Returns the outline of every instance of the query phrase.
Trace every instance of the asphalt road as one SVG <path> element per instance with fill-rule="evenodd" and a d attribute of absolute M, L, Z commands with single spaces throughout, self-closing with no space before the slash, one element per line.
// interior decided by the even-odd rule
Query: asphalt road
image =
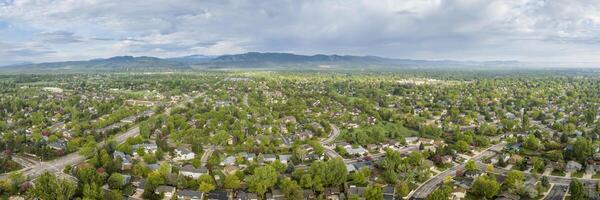
<path fill-rule="evenodd" d="M 333 158 L 334 158 L 338 157 L 343 159 L 344 158 L 335 151 L 335 146 L 332 146 L 331 144 L 338 136 L 340 132 L 338 127 L 336 125 L 332 124 L 330 124 L 331 128 L 331 131 L 327 138 L 322 139 L 321 142 L 322 145 L 325 149 L 325 153 L 328 157 Z"/>
<path fill-rule="evenodd" d="M 445 177 L 450 176 L 454 176 L 457 170 L 465 167 L 464 162 L 463 164 L 454 166 L 431 178 L 427 181 L 419 186 L 412 194 L 409 194 L 409 199 L 424 199 L 440 185 L 443 181 Z M 472 157 L 472 159 L 477 160 L 487 156 L 494 155 L 496 150 L 497 151 L 505 146 L 505 143 L 499 143 L 492 146 L 487 149 Z"/>
<path fill-rule="evenodd" d="M 569 187 L 570 186 L 566 185 L 554 184 L 551 189 L 544 199 L 545 200 L 563 200 L 563 199 L 567 192 Z"/>

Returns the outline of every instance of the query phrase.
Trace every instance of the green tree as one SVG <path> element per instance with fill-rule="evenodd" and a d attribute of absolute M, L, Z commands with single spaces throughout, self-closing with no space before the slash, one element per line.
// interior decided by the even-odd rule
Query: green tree
<path fill-rule="evenodd" d="M 282 179 L 281 182 L 280 187 L 286 199 L 299 200 L 304 199 L 303 196 L 303 191 L 297 183 L 289 178 Z"/>
<path fill-rule="evenodd" d="M 124 199 L 123 194 L 120 190 L 113 190 L 115 189 L 112 190 L 106 194 L 106 199 L 115 200 L 122 200 Z"/>
<path fill-rule="evenodd" d="M 72 183 L 67 180 L 59 180 L 53 175 L 47 172 L 45 172 L 36 179 L 34 183 L 35 187 L 29 190 L 29 196 L 33 198 L 45 199 L 50 200 L 50 199 L 57 200 L 68 200 L 72 198 L 75 194 L 76 190 L 76 186 Z"/>
<path fill-rule="evenodd" d="M 460 141 L 457 141 L 455 145 L 455 149 L 460 152 L 463 153 L 467 152 L 469 149 L 469 144 L 466 142 L 462 140 L 458 140 Z"/>
<path fill-rule="evenodd" d="M 215 185 L 214 185 L 211 183 L 205 182 L 201 182 L 199 186 L 199 190 L 202 192 L 207 193 L 215 189 Z"/>
<path fill-rule="evenodd" d="M 368 200 L 383 200 L 383 192 L 381 187 L 372 185 L 370 186 L 368 186 L 365 191 L 365 198 Z"/>
<path fill-rule="evenodd" d="M 483 175 L 476 178 L 471 187 L 469 190 L 469 192 L 477 197 L 482 198 L 491 199 L 495 196 L 497 195 L 500 190 L 500 184 L 493 178 L 487 176 L 487 175 Z"/>
<path fill-rule="evenodd" d="M 431 193 L 426 199 L 427 200 L 448 200 L 450 197 L 451 189 L 452 188 L 447 185 L 444 185 L 442 186 Z"/>
<path fill-rule="evenodd" d="M 524 176 L 523 172 L 516 170 L 511 170 L 507 175 L 505 182 L 506 186 L 511 189 L 515 189 L 518 187 L 516 186 L 522 185 L 524 180 Z"/>
<path fill-rule="evenodd" d="M 404 181 L 402 181 L 396 185 L 396 190 L 402 197 L 406 197 L 410 192 L 410 188 L 408 184 Z"/>
<path fill-rule="evenodd" d="M 578 137 L 573 145 L 573 157 L 578 161 L 582 163 L 589 157 L 592 156 L 593 152 L 593 148 L 592 143 L 591 141 L 584 137 Z"/>
<path fill-rule="evenodd" d="M 95 183 L 89 183 L 83 185 L 83 199 L 90 200 L 102 200 L 103 198 L 103 193 L 101 188 Z"/>
<path fill-rule="evenodd" d="M 540 148 L 541 144 L 540 140 L 539 139 L 534 136 L 536 135 L 531 134 L 529 135 L 528 135 L 524 142 L 524 146 L 526 149 L 533 150 L 538 150 Z"/>
<path fill-rule="evenodd" d="M 335 186 L 339 186 L 343 184 L 347 179 L 348 173 L 345 162 L 340 158 L 336 158 L 328 161 L 327 160 L 327 165 L 326 170 L 327 168 L 326 178 L 326 182 L 328 185 Z"/>
<path fill-rule="evenodd" d="M 571 184 L 570 182 L 569 192 L 571 196 L 570 195 L 570 199 L 575 200 L 583 200 L 587 199 L 587 194 L 586 196 L 585 190 L 583 185 L 580 181 L 576 179 L 572 179 Z"/>
<path fill-rule="evenodd" d="M 258 167 L 254 169 L 253 174 L 247 177 L 245 182 L 249 184 L 248 185 L 249 191 L 253 192 L 263 197 L 268 188 L 270 188 L 276 183 L 278 174 L 277 173 L 275 169 L 269 165 L 265 165 L 267 166 Z"/>
<path fill-rule="evenodd" d="M 239 189 L 240 187 L 241 181 L 240 181 L 238 176 L 234 175 L 229 175 L 225 177 L 223 183 L 223 187 L 227 189 Z"/>
<path fill-rule="evenodd" d="M 472 171 L 477 171 L 478 169 L 478 168 L 474 160 L 469 160 L 465 165 L 465 171 L 474 172 Z"/>
<path fill-rule="evenodd" d="M 122 189 L 123 185 L 125 181 L 125 180 L 124 176 L 119 173 L 113 173 L 109 178 L 107 182 L 108 186 L 112 189 Z"/>

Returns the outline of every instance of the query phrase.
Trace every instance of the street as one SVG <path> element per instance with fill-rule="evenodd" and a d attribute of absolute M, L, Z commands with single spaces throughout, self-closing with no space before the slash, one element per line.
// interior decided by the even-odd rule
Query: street
<path fill-rule="evenodd" d="M 568 185 L 554 184 L 551 189 L 544 199 L 545 200 L 563 200 L 567 192 L 569 186 Z"/>

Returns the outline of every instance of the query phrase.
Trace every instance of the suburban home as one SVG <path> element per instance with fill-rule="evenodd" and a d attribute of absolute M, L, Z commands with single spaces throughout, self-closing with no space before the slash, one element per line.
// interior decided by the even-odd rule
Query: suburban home
<path fill-rule="evenodd" d="M 565 171 L 570 172 L 574 172 L 578 171 L 582 169 L 582 165 L 579 163 L 575 161 L 570 161 L 566 164 Z"/>
<path fill-rule="evenodd" d="M 201 176 L 207 174 L 208 174 L 208 170 L 206 167 L 202 166 L 198 167 L 200 168 L 195 168 L 195 167 L 189 164 L 184 166 L 179 170 L 179 175 L 186 177 L 192 178 L 193 179 L 197 179 Z"/>
<path fill-rule="evenodd" d="M 141 148 L 143 149 L 145 153 L 154 153 L 158 150 L 158 146 L 156 144 L 146 143 L 145 144 L 141 144 L 133 145 L 132 147 L 134 156 L 137 156 L 137 149 Z"/>
<path fill-rule="evenodd" d="M 190 190 L 181 190 L 177 192 L 177 199 L 180 200 L 202 200 L 204 196 L 204 193 L 198 191 Z"/>
<path fill-rule="evenodd" d="M 242 152 L 241 155 L 246 161 L 251 162 L 255 160 L 256 158 L 256 154 L 252 153 Z"/>
<path fill-rule="evenodd" d="M 290 155 L 279 155 L 279 159 L 282 164 L 286 164 L 287 165 L 292 156 Z"/>
<path fill-rule="evenodd" d="M 228 166 L 223 167 L 223 173 L 227 175 L 232 175 L 236 173 L 239 169 L 237 166 L 230 165 L 226 165 Z"/>
<path fill-rule="evenodd" d="M 316 199 L 316 197 L 315 192 L 311 190 L 305 189 L 304 191 L 303 189 L 304 197 L 305 200 Z"/>
<path fill-rule="evenodd" d="M 172 198 L 176 191 L 176 188 L 171 186 L 161 185 L 162 186 L 158 186 L 155 190 L 155 194 L 164 194 L 164 199 L 166 200 L 170 200 Z"/>
<path fill-rule="evenodd" d="M 370 150 L 374 151 L 379 150 L 378 146 L 374 144 L 369 144 L 366 146 L 368 150 Z"/>
<path fill-rule="evenodd" d="M 276 156 L 272 154 L 264 154 L 263 157 L 265 162 L 269 162 L 270 163 L 275 162 L 275 160 L 277 160 Z"/>
<path fill-rule="evenodd" d="M 426 145 L 428 146 L 424 146 L 423 149 L 425 151 L 429 151 L 434 152 L 436 151 L 436 147 L 432 145 Z"/>
<path fill-rule="evenodd" d="M 207 200 L 228 200 L 228 193 L 226 191 L 222 190 L 215 190 L 207 194 Z"/>
<path fill-rule="evenodd" d="M 310 154 L 308 154 L 305 158 L 305 160 L 323 160 L 324 158 L 324 156 L 318 154 L 312 153 Z"/>
<path fill-rule="evenodd" d="M 281 200 L 285 199 L 285 197 L 281 191 L 282 190 L 278 190 L 276 189 L 271 192 L 273 193 L 267 193 L 266 198 L 268 200 Z"/>
<path fill-rule="evenodd" d="M 467 190 L 465 188 L 461 187 L 457 187 L 452 190 L 451 195 L 452 200 L 457 200 L 464 199 L 466 196 Z"/>
<path fill-rule="evenodd" d="M 175 157 L 173 160 L 177 161 L 190 160 L 194 158 L 195 158 L 196 154 L 193 152 L 185 148 L 181 147 L 175 149 Z"/>
<path fill-rule="evenodd" d="M 419 144 L 429 145 L 433 145 L 435 141 L 431 139 L 425 138 L 420 138 L 419 140 Z"/>
<path fill-rule="evenodd" d="M 423 166 L 430 167 L 428 168 L 432 170 L 435 169 L 435 165 L 434 162 L 428 159 L 424 159 L 422 162 Z"/>
<path fill-rule="evenodd" d="M 229 156 L 225 158 L 220 164 L 222 166 L 230 165 L 234 165 L 236 161 L 236 158 L 233 156 Z"/>
<path fill-rule="evenodd" d="M 340 198 L 340 193 L 341 195 L 339 188 L 335 187 L 326 187 L 323 192 L 323 197 L 324 195 L 325 199 L 332 200 L 339 200 Z"/>
<path fill-rule="evenodd" d="M 418 145 L 419 143 L 419 138 L 417 137 L 406 137 L 405 140 L 407 144 L 412 145 Z"/>
<path fill-rule="evenodd" d="M 357 170 L 356 167 L 352 164 L 346 164 L 347 171 L 349 172 L 353 172 Z"/>
<path fill-rule="evenodd" d="M 49 143 L 48 146 L 52 149 L 58 151 L 65 151 L 67 146 L 67 142 L 63 139 L 59 139 L 54 142 Z"/>
<path fill-rule="evenodd" d="M 357 146 L 359 147 L 353 148 L 354 147 L 346 148 L 346 151 L 349 153 L 347 154 L 353 155 L 357 155 L 361 156 L 369 153 L 368 152 L 368 151 L 361 146 Z"/>
<path fill-rule="evenodd" d="M 346 194 L 349 198 L 352 197 L 364 197 L 366 189 L 366 187 L 361 187 L 351 186 L 347 188 L 346 189 Z"/>
<path fill-rule="evenodd" d="M 314 134 L 312 131 L 308 130 L 305 130 L 299 133 L 295 134 L 296 138 L 296 139 L 301 140 L 306 140 L 311 138 L 315 135 Z"/>
<path fill-rule="evenodd" d="M 245 191 L 239 190 L 238 190 L 235 195 L 235 198 L 232 199 L 237 200 L 259 200 L 258 195 L 257 195 L 253 193 L 246 193 Z"/>
<path fill-rule="evenodd" d="M 133 164 L 133 162 L 131 156 L 128 155 L 123 152 L 118 151 L 114 151 L 116 152 L 113 152 L 113 159 L 121 158 L 121 170 L 128 170 L 132 168 Z"/>
<path fill-rule="evenodd" d="M 396 199 L 395 188 L 393 186 L 387 185 L 389 186 L 383 187 L 383 192 L 384 200 L 394 200 Z"/>
<path fill-rule="evenodd" d="M 121 119 L 120 122 L 124 123 L 131 124 L 136 122 L 138 117 L 136 116 L 128 116 L 128 117 Z"/>

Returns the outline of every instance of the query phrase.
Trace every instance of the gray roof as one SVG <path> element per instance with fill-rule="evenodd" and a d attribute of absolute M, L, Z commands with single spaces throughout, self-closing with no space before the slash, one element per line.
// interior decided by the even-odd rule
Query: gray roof
<path fill-rule="evenodd" d="M 177 196 L 190 197 L 202 198 L 203 197 L 203 193 L 198 191 L 190 190 L 180 190 L 179 192 L 178 190 Z"/>
<path fill-rule="evenodd" d="M 182 154 L 186 154 L 193 153 L 191 151 L 185 148 L 181 147 L 177 148 L 177 150 L 181 152 Z"/>
<path fill-rule="evenodd" d="M 161 185 L 156 188 L 155 192 L 160 193 L 174 192 L 175 191 L 175 187 L 163 185 Z"/>
<path fill-rule="evenodd" d="M 206 167 L 202 166 L 198 167 L 200 168 L 196 168 L 193 166 L 188 164 L 184 166 L 179 170 L 184 172 L 201 173 L 208 173 L 208 169 Z"/>

